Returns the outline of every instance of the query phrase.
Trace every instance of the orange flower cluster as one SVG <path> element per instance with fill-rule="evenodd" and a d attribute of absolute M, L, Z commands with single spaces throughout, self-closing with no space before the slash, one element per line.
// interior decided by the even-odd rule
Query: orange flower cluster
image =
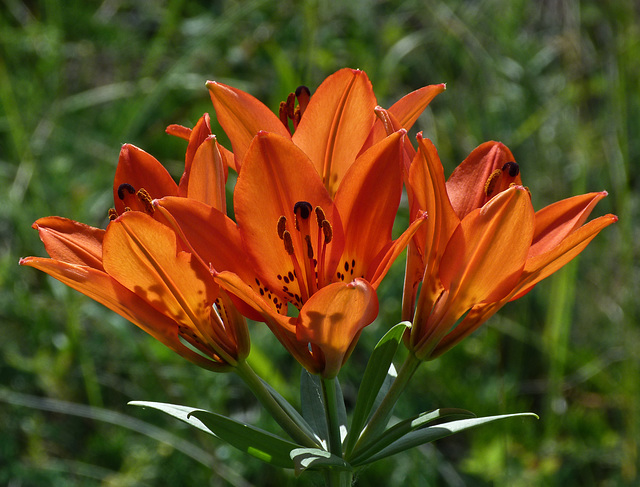
<path fill-rule="evenodd" d="M 40 218 L 35 224 L 50 258 L 26 257 L 20 263 L 37 268 L 117 312 L 195 364 L 217 371 L 230 370 L 249 355 L 250 341 L 245 317 L 266 323 L 277 338 L 306 369 L 325 378 L 335 377 L 355 346 L 361 332 L 378 314 L 377 288 L 398 255 L 409 245 L 403 307 L 404 318 L 414 322 L 405 344 L 420 360 L 438 356 L 478 327 L 508 301 L 517 298 L 577 255 L 599 231 L 617 219 L 610 214 L 583 224 L 604 192 L 573 197 L 535 212 L 513 156 L 502 144 L 489 142 L 475 149 L 445 183 L 442 166 L 432 142 L 419 135 L 417 152 L 405 134 L 432 99 L 446 88 L 443 84 L 427 86 L 406 96 L 387 110 L 378 107 L 370 81 L 363 71 L 343 69 L 328 77 L 313 94 L 303 86 L 282 103 L 277 115 L 248 93 L 216 82 L 207 82 L 218 121 L 231 141 L 232 152 L 220 145 L 211 133 L 209 116 L 205 114 L 192 129 L 172 124 L 166 132 L 188 140 L 184 172 L 178 185 L 155 158 L 130 144 L 122 148 L 113 187 L 114 204 L 106 231 L 59 217 Z M 407 229 L 394 241 L 391 232 L 405 184 L 413 218 Z M 227 216 L 225 187 L 229 168 L 239 173 L 233 196 L 234 221 Z"/>

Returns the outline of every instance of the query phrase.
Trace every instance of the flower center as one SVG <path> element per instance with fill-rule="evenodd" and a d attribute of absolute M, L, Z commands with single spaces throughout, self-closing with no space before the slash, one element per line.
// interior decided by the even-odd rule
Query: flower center
<path fill-rule="evenodd" d="M 122 200 L 125 205 L 124 211 L 141 211 L 153 216 L 155 209 L 153 206 L 152 198 L 146 189 L 141 188 L 136 191 L 132 184 L 124 183 L 118 187 L 117 194 L 120 200 Z M 110 208 L 108 213 L 109 219 L 114 220 L 119 216 L 117 212 L 114 208 Z"/>
<path fill-rule="evenodd" d="M 504 164 L 502 168 L 493 171 L 485 183 L 484 190 L 486 196 L 489 200 L 493 196 L 507 189 L 512 185 L 516 183 L 515 180 L 519 173 L 519 165 L 512 161 L 511 161 Z"/>
<path fill-rule="evenodd" d="M 333 238 L 333 229 L 322 208 L 318 206 L 314 209 L 310 203 L 305 201 L 299 201 L 293 206 L 293 228 L 289 229 L 287 217 L 283 215 L 279 217 L 276 228 L 278 236 L 282 240 L 285 250 L 290 258 L 292 269 L 282 274 L 277 274 L 277 279 L 283 283 L 282 290 L 291 300 L 294 305 L 301 307 L 303 303 L 307 301 L 312 294 L 325 285 L 325 268 L 326 248 Z M 301 294 L 293 292 L 295 281 L 298 285 Z M 313 225 L 311 216 L 315 212 L 315 225 Z"/>

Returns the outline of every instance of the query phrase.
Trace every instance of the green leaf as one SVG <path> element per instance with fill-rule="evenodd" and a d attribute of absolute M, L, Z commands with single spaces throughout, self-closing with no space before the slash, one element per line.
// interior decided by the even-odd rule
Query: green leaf
<path fill-rule="evenodd" d="M 300 387 L 302 415 L 318 437 L 320 438 L 325 447 L 328 443 L 328 432 L 326 418 L 326 413 L 323 400 L 322 385 L 318 376 L 310 374 L 306 369 L 302 369 Z"/>
<path fill-rule="evenodd" d="M 534 417 L 538 419 L 537 415 L 533 413 L 517 413 L 511 414 L 485 417 L 453 421 L 425 428 L 410 432 L 376 454 L 369 457 L 365 460 L 351 463 L 355 466 L 367 464 L 423 444 L 437 440 L 465 430 L 496 421 L 509 418 L 520 417 Z"/>
<path fill-rule="evenodd" d="M 218 437 L 214 432 L 198 419 L 190 416 L 190 413 L 195 410 L 193 407 L 164 403 L 143 401 L 130 401 L 128 405 L 154 409 L 161 411 L 211 435 Z"/>
<path fill-rule="evenodd" d="M 344 470 L 350 470 L 352 467 L 341 458 L 327 451 L 318 449 L 306 448 L 300 448 L 295 450 L 291 451 L 291 457 L 295 464 L 295 475 L 298 476 L 304 471 L 308 469 L 323 468 L 329 467 Z"/>
<path fill-rule="evenodd" d="M 360 385 L 347 442 L 346 450 L 347 454 L 353 449 L 359 436 L 362 431 L 385 381 L 390 385 L 392 380 L 388 379 L 392 361 L 405 330 L 410 327 L 410 323 L 405 321 L 396 325 L 387 332 L 380 340 L 372 352 Z"/>
<path fill-rule="evenodd" d="M 347 415 L 346 408 L 342 391 L 340 384 L 337 377 L 334 380 L 336 397 L 337 415 L 339 423 L 339 427 L 341 439 L 341 443 L 346 439 L 347 433 Z"/>
<path fill-rule="evenodd" d="M 357 449 L 353 452 L 352 459 L 354 462 L 361 463 L 371 456 L 385 448 L 409 433 L 423 427 L 436 420 L 446 417 L 455 416 L 461 418 L 475 417 L 475 414 L 467 410 L 454 408 L 443 408 L 428 412 L 424 412 L 416 416 L 400 422 L 389 428 L 381 435 L 369 444 Z"/>
<path fill-rule="evenodd" d="M 261 381 L 274 399 L 286 413 L 302 430 L 305 434 L 311 438 L 315 438 L 320 442 L 321 440 L 313 430 L 309 424 L 295 408 L 267 382 L 261 379 Z"/>
<path fill-rule="evenodd" d="M 209 411 L 182 406 L 162 403 L 139 401 L 135 401 L 128 404 L 156 409 L 162 411 L 223 440 L 242 451 L 273 465 L 284 468 L 294 468 L 294 463 L 290 456 L 291 451 L 300 448 L 300 446 L 263 430 L 236 420 Z"/>

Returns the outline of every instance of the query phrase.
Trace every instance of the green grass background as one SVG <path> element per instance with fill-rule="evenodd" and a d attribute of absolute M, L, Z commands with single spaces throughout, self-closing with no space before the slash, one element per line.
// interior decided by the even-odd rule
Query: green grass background
<path fill-rule="evenodd" d="M 40 216 L 60 215 L 103 227 L 111 200 L 111 185 L 121 143 L 132 142 L 158 157 L 177 178 L 182 171 L 185 143 L 163 133 L 168 123 L 194 124 L 204 111 L 214 113 L 203 82 L 212 78 L 247 90 L 273 108 L 301 83 L 314 88 L 329 74 L 346 65 L 368 72 L 381 105 L 388 106 L 402 95 L 427 84 L 447 82 L 447 91 L 438 96 L 416 125 L 436 143 L 448 174 L 481 141 L 502 140 L 514 153 L 537 208 L 575 194 L 606 189 L 610 193 L 594 213 L 615 212 L 621 220 L 598 236 L 579 258 L 521 300 L 507 306 L 482 329 L 443 357 L 422 367 L 396 410 L 401 417 L 438 407 L 462 407 L 483 415 L 531 410 L 541 415 L 541 420 L 518 419 L 474 430 L 381 462 L 359 473 L 361 485 L 470 486 L 638 486 L 639 388 L 639 308 L 640 12 L 637 2 L 612 0 L 338 1 L 161 1 L 1 0 L 0 11 L 0 486 L 141 486 L 321 485 L 313 474 L 296 481 L 291 472 L 279 472 L 163 415 L 126 406 L 128 400 L 156 400 L 212 409 L 278 431 L 235 376 L 206 373 L 177 356 L 111 312 L 33 269 L 17 267 L 19 256 L 45 254 L 31 223 Z M 399 261 L 381 289 L 381 318 L 367 330 L 340 377 L 347 400 L 352 402 L 370 350 L 386 329 L 398 320 L 403 267 Z M 262 326 L 254 326 L 252 364 L 290 399 L 297 397 L 298 368 Z M 407 220 L 403 207 L 398 228 Z"/>

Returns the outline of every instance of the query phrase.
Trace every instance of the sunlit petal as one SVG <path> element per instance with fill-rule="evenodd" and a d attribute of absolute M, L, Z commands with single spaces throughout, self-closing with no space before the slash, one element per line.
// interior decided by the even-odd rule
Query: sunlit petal
<path fill-rule="evenodd" d="M 325 378 L 330 378 L 336 375 L 347 358 L 353 341 L 357 338 L 361 330 L 375 320 L 378 312 L 378 303 L 375 291 L 365 280 L 357 279 L 350 283 L 335 283 L 327 286 L 313 295 L 301 310 L 297 323 L 297 336 L 298 340 L 316 345 L 323 352 L 325 365 L 322 374 Z"/>
<path fill-rule="evenodd" d="M 452 205 L 458 217 L 462 219 L 466 214 L 483 205 L 500 191 L 506 189 L 510 184 L 521 185 L 522 182 L 518 171 L 513 170 L 517 165 L 505 171 L 503 176 L 497 177 L 495 171 L 505 169 L 505 164 L 516 161 L 509 149 L 501 143 L 491 141 L 482 144 L 471 152 L 469 156 L 455 169 L 446 183 L 447 191 Z M 493 178 L 493 182 L 489 183 L 490 178 Z M 487 191 L 492 187 L 493 191 Z"/>
<path fill-rule="evenodd" d="M 469 213 L 454 232 L 440 262 L 440 278 L 444 287 L 449 290 L 451 297 L 456 299 L 456 304 L 463 312 L 477 303 L 488 301 L 496 301 L 508 294 L 516 283 L 523 269 L 533 235 L 534 225 L 534 214 L 529 195 L 524 188 L 516 186 L 500 194 L 482 208 Z"/>
<path fill-rule="evenodd" d="M 261 130 L 271 132 L 289 138 L 289 131 L 272 111 L 261 102 L 252 96 L 238 89 L 213 81 L 209 81 L 205 84 L 208 87 L 215 110 L 217 119 L 230 140 L 235 158 L 236 167 L 239 169 L 245 154 L 254 136 Z"/>
<path fill-rule="evenodd" d="M 357 156 L 373 125 L 375 118 L 374 109 L 376 101 L 371 84 L 366 74 L 362 71 L 345 68 L 328 77 L 318 88 L 313 95 L 293 136 L 293 140 L 309 157 L 331 195 L 335 193 L 344 175 Z"/>
<path fill-rule="evenodd" d="M 404 129 L 386 138 L 359 157 L 347 172 L 336 194 L 335 201 L 345 230 L 345 245 L 342 259 L 337 269 L 348 282 L 355 277 L 369 277 L 374 270 L 367 267 L 381 251 L 389 246 L 392 238 L 391 232 L 402 193 L 402 144 L 405 133 Z"/>
<path fill-rule="evenodd" d="M 51 258 L 70 264 L 84 265 L 102 271 L 102 243 L 104 235 L 104 230 L 93 227 L 61 217 L 46 217 L 38 220 L 33 224 L 33 228 L 37 229 L 48 253 Z"/>
<path fill-rule="evenodd" d="M 113 192 L 116 211 L 120 214 L 124 212 L 126 203 L 119 195 L 121 185 L 128 184 L 134 191 L 145 189 L 153 199 L 165 196 L 178 195 L 178 186 L 167 171 L 158 160 L 144 151 L 130 144 L 125 144 L 121 150 L 114 180 Z"/>

